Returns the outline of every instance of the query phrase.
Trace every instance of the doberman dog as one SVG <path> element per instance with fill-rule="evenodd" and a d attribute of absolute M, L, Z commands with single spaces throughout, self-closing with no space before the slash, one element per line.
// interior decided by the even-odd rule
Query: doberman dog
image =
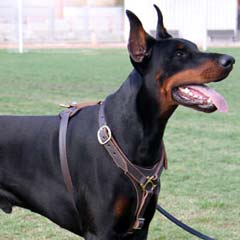
<path fill-rule="evenodd" d="M 59 146 L 58 141 L 60 116 L 0 116 L 0 208 L 7 213 L 11 213 L 13 205 L 31 210 L 48 218 L 60 226 L 89 240 L 112 240 L 116 239 L 129 240 L 143 240 L 147 239 L 149 225 L 155 211 L 159 190 L 154 192 L 146 207 L 144 214 L 144 222 L 140 229 L 129 232 L 135 220 L 137 196 L 134 184 L 129 180 L 124 171 L 116 166 L 106 150 L 97 140 L 98 124 L 98 116 L 101 103 L 81 109 L 70 121 L 68 127 L 66 142 L 68 163 L 73 184 L 73 194 L 69 193 L 64 183 L 59 161 Z M 108 126 L 121 149 L 134 166 L 139 166 L 143 169 L 152 168 L 162 158 L 162 139 L 167 122 L 177 107 L 181 105 L 209 113 L 216 110 L 227 111 L 227 104 L 222 96 L 204 84 L 215 82 L 225 79 L 233 68 L 234 60 L 231 56 L 221 54 L 200 52 L 194 43 L 184 39 L 172 38 L 163 25 L 163 19 L 160 10 L 155 5 L 158 15 L 158 24 L 155 38 L 146 33 L 139 19 L 130 11 L 126 11 L 130 22 L 130 35 L 128 45 L 130 59 L 134 68 L 128 78 L 116 92 L 108 96 L 104 102 L 104 112 Z"/>

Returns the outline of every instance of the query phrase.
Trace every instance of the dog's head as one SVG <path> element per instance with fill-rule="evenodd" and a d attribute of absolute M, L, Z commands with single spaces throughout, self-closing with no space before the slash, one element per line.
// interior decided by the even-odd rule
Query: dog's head
<path fill-rule="evenodd" d="M 127 15 L 130 22 L 130 33 L 128 45 L 128 49 L 131 61 L 136 70 L 143 76 L 149 89 L 157 96 L 162 111 L 169 111 L 169 108 L 181 105 L 205 112 L 212 112 L 218 109 L 223 112 L 227 111 L 227 104 L 224 99 L 220 94 L 206 86 L 205 84 L 222 80 L 226 78 L 232 69 L 235 61 L 233 57 L 227 55 L 215 53 L 209 53 L 201 52 L 194 43 L 184 39 L 172 38 L 164 27 L 162 14 L 158 7 L 154 5 L 157 11 L 158 17 L 157 29 L 155 38 L 146 33 L 141 22 L 133 12 L 127 10 Z"/>

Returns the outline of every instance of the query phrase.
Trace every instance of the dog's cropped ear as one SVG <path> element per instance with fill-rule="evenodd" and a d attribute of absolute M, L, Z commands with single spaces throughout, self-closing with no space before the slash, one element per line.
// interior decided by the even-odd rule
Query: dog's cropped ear
<path fill-rule="evenodd" d="M 139 63 L 143 62 L 144 58 L 150 56 L 151 52 L 151 48 L 155 40 L 155 39 L 150 36 L 150 35 L 146 33 L 143 27 L 141 22 L 135 14 L 128 10 L 127 9 L 126 13 L 129 19 L 130 25 L 130 32 L 128 44 L 128 49 L 130 56 L 132 60 L 138 63 Z"/>
<path fill-rule="evenodd" d="M 160 10 L 157 5 L 154 4 L 154 6 L 157 12 L 158 18 L 156 33 L 156 38 L 157 40 L 170 38 L 173 37 L 169 34 L 164 26 L 163 21 L 163 16 Z"/>

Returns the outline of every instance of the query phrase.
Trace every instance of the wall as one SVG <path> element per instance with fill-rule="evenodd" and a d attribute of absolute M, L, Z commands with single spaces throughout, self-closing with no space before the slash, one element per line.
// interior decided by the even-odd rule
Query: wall
<path fill-rule="evenodd" d="M 125 0 L 125 9 L 131 10 L 137 14 L 143 23 L 145 29 L 149 32 L 155 29 L 157 20 L 157 16 L 153 5 L 154 3 L 159 6 L 163 13 L 166 28 L 172 30 L 177 30 L 179 33 L 179 37 L 190 39 L 200 45 L 204 44 L 206 34 L 206 30 L 233 30 L 236 34 L 237 30 L 237 0 L 140 0 Z M 125 16 L 125 36 L 127 39 L 129 28 L 128 19 Z"/>

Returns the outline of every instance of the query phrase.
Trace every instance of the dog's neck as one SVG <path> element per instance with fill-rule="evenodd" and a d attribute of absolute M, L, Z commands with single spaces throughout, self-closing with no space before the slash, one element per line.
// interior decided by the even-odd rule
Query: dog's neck
<path fill-rule="evenodd" d="M 145 167 L 151 167 L 161 158 L 161 144 L 166 124 L 169 118 L 176 108 L 171 108 L 168 114 L 161 114 L 159 102 L 155 93 L 151 92 L 152 91 L 146 83 L 146 79 L 139 74 L 136 70 L 133 70 L 126 81 L 123 84 L 118 91 L 108 97 L 106 101 L 106 105 L 105 109 L 107 122 L 112 130 L 113 134 L 120 146 L 127 156 L 129 160 L 138 165 Z"/>

